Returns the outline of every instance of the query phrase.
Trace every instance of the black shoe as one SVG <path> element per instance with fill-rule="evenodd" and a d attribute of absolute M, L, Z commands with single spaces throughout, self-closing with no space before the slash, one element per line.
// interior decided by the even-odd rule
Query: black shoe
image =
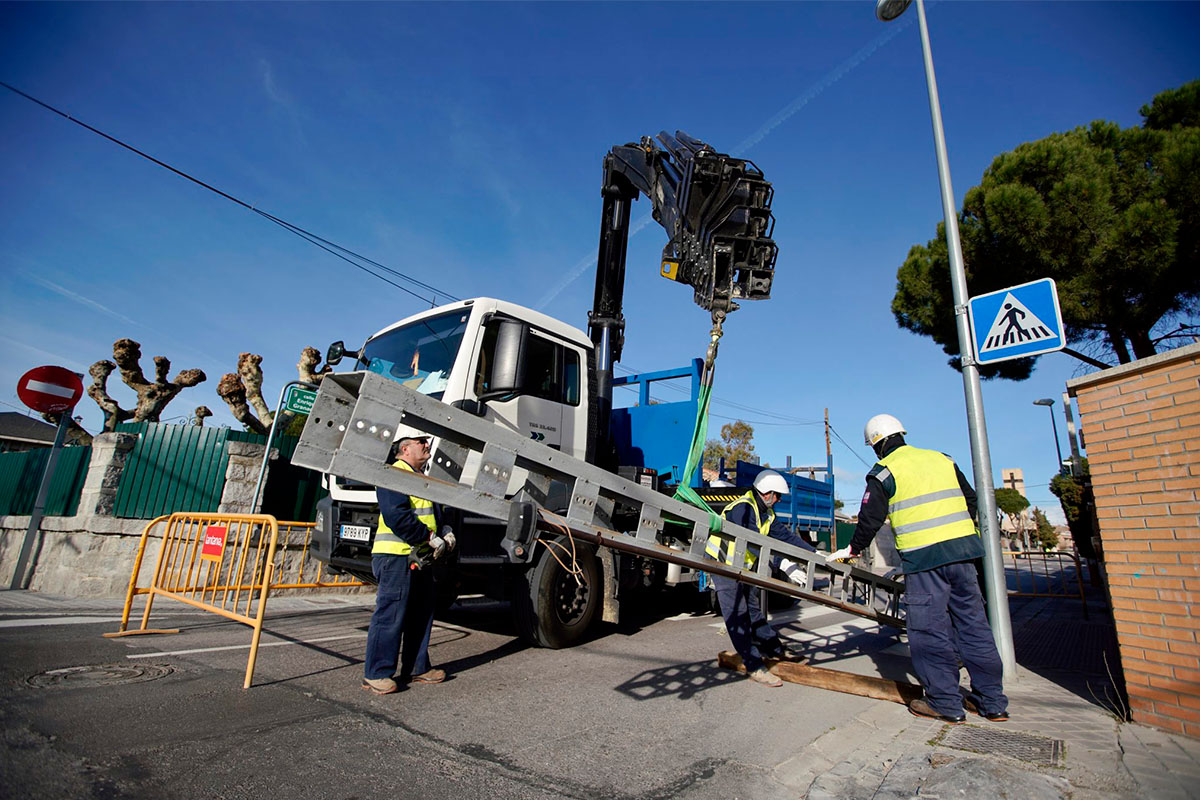
<path fill-rule="evenodd" d="M 950 724 L 960 724 L 964 722 L 966 718 L 964 714 L 953 717 L 942 714 L 935 709 L 923 698 L 917 698 L 908 704 L 908 711 L 915 716 L 934 719 Z"/>
<path fill-rule="evenodd" d="M 969 696 L 964 698 L 964 705 L 967 711 L 974 713 L 990 721 L 999 722 L 1009 721 L 1010 717 L 1007 711 L 1003 711 L 991 713 L 983 713 L 975 699 Z"/>

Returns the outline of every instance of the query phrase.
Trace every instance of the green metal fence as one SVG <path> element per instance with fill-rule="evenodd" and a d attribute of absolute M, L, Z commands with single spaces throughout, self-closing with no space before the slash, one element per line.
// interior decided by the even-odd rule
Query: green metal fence
<path fill-rule="evenodd" d="M 114 515 L 123 518 L 148 519 L 177 511 L 214 512 L 218 509 L 224 484 L 228 458 L 226 443 L 231 430 L 224 428 L 209 428 L 144 422 L 140 423 L 127 423 L 117 426 L 117 432 L 138 434 L 138 439 L 125 465 L 115 502 Z"/>
<path fill-rule="evenodd" d="M 0 515 L 28 515 L 32 513 L 38 489 L 51 449 L 39 448 L 34 450 L 0 454 Z M 61 451 L 50 486 L 45 511 L 46 516 L 74 516 L 77 512 L 82 488 L 86 477 L 91 451 L 91 447 L 64 447 Z"/>
<path fill-rule="evenodd" d="M 227 444 L 232 441 L 265 444 L 266 436 L 223 428 L 211 428 L 153 423 L 126 423 L 116 427 L 119 432 L 138 434 L 139 438 L 126 464 L 116 498 L 114 514 L 119 517 L 147 519 L 180 511 L 211 513 L 219 508 L 228 462 Z M 313 521 L 316 501 L 324 495 L 318 474 L 289 464 L 299 438 L 290 436 L 277 436 L 275 446 L 280 452 L 280 459 L 271 464 L 267 483 L 263 490 L 263 512 L 281 519 Z"/>

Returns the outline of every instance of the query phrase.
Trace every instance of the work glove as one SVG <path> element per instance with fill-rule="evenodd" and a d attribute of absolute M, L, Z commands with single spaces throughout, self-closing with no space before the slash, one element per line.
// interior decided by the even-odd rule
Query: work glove
<path fill-rule="evenodd" d="M 444 525 L 442 529 L 442 538 L 445 542 L 447 551 L 453 551 L 456 547 L 456 537 L 452 529 L 449 525 Z"/>
<path fill-rule="evenodd" d="M 807 579 L 804 567 L 796 562 L 786 558 L 780 560 L 780 569 L 786 576 L 790 582 L 800 587 L 805 587 L 807 584 Z"/>
<path fill-rule="evenodd" d="M 890 580 L 894 580 L 903 575 L 903 571 L 901 567 L 895 567 L 897 568 L 892 568 L 885 572 L 882 577 Z"/>
<path fill-rule="evenodd" d="M 854 557 L 850 547 L 847 546 L 832 552 L 825 557 L 827 563 L 831 563 L 837 561 L 847 561 Z"/>
<path fill-rule="evenodd" d="M 435 534 L 429 540 L 429 545 L 433 550 L 431 560 L 437 560 L 441 558 L 443 554 L 447 551 L 448 547 L 446 540 L 442 537 Z"/>

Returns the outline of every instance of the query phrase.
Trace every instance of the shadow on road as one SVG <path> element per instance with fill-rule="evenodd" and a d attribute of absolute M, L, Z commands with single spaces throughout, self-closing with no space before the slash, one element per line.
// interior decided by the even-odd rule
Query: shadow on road
<path fill-rule="evenodd" d="M 685 701 L 703 691 L 725 685 L 731 682 L 747 680 L 745 676 L 717 666 L 711 658 L 703 661 L 688 664 L 672 665 L 643 671 L 627 681 L 615 687 L 617 691 L 635 700 L 649 700 L 673 696 Z"/>

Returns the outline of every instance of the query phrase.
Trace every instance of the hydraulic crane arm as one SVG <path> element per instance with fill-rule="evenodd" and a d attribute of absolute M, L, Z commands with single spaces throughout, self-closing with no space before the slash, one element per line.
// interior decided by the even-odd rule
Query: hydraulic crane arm
<path fill-rule="evenodd" d="M 669 240 L 662 253 L 661 275 L 693 287 L 695 303 L 713 314 L 714 324 L 738 307 L 736 299 L 769 299 L 777 252 L 773 239 L 772 188 L 754 163 L 720 153 L 704 143 L 678 130 L 674 137 L 662 131 L 656 138 L 615 147 L 604 157 L 603 204 L 593 308 L 589 313 L 589 332 L 596 348 L 597 395 L 601 414 L 601 430 L 606 430 L 611 406 L 612 367 L 621 357 L 624 333 L 623 298 L 631 203 L 643 194 L 651 200 L 653 217 L 667 232 Z"/>

